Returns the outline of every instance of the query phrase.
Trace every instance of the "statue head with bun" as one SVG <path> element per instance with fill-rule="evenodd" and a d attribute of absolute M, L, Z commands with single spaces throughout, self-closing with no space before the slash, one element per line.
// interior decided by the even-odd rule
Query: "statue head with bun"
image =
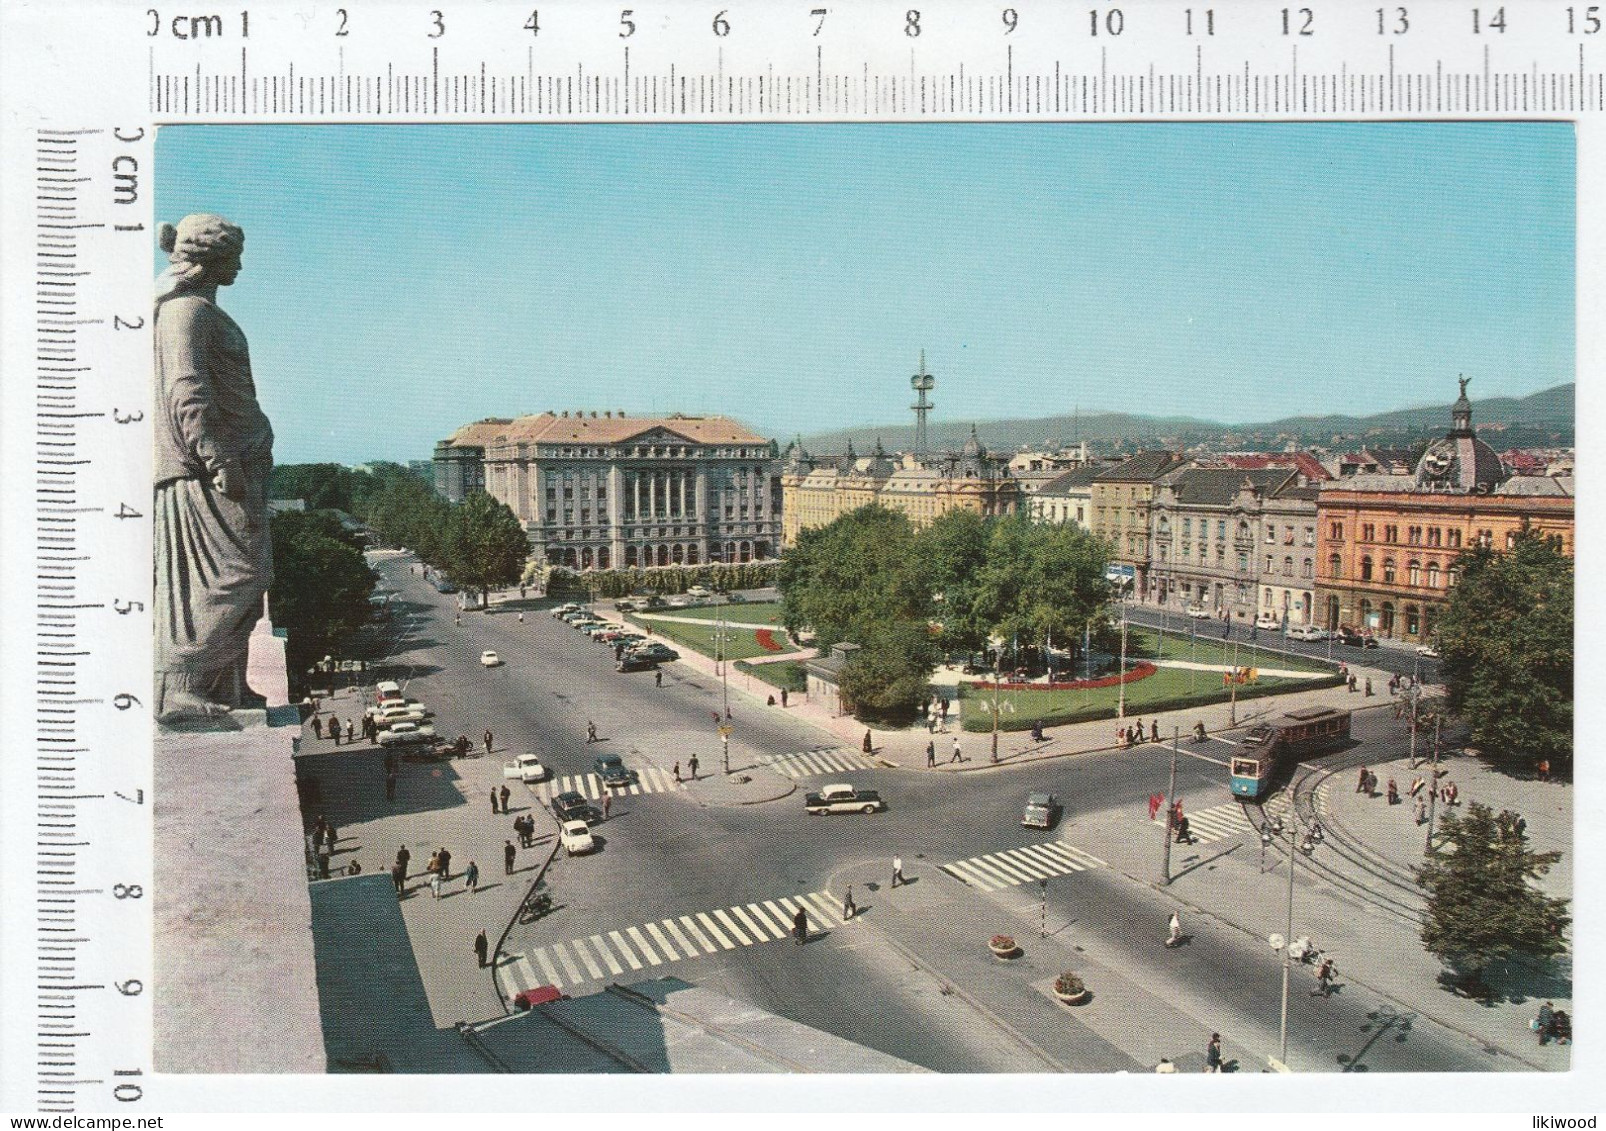
<path fill-rule="evenodd" d="M 244 236 L 241 228 L 220 216 L 199 212 L 185 217 L 176 225 L 161 223 L 158 232 L 159 247 L 168 254 L 170 265 L 158 282 L 158 293 L 209 291 L 232 284 L 239 273 L 243 252 Z"/>

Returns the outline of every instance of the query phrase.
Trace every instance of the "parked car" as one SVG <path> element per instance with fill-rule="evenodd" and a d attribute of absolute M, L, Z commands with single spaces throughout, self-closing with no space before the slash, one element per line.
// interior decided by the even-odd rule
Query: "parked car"
<path fill-rule="evenodd" d="M 1197 619 L 1210 619 L 1212 615 L 1211 611 L 1202 605 L 1194 604 L 1187 607 L 1186 612 L 1188 616 Z"/>
<path fill-rule="evenodd" d="M 733 591 L 726 595 L 729 602 L 735 604 L 742 603 L 746 603 L 747 599 L 742 593 Z"/>
<path fill-rule="evenodd" d="M 585 821 L 581 820 L 565 821 L 560 827 L 559 839 L 561 845 L 571 857 L 580 854 L 589 853 L 597 847 Z"/>
<path fill-rule="evenodd" d="M 1286 634 L 1289 639 L 1307 641 L 1322 641 L 1327 639 L 1329 635 L 1328 631 L 1324 628 L 1314 624 L 1290 626 Z"/>
<path fill-rule="evenodd" d="M 579 611 L 580 606 L 575 603 L 566 603 L 555 607 L 552 611 L 552 617 L 561 619 L 569 614 L 574 613 Z"/>
<path fill-rule="evenodd" d="M 1028 794 L 1021 823 L 1026 827 L 1049 829 L 1058 821 L 1061 811 L 1060 803 L 1053 794 L 1042 792 Z"/>
<path fill-rule="evenodd" d="M 378 744 L 385 747 L 394 746 L 433 744 L 436 734 L 433 725 L 410 722 L 398 722 L 386 730 L 380 731 L 377 737 Z"/>
<path fill-rule="evenodd" d="M 491 667 L 500 666 L 503 662 L 496 651 L 490 650 L 486 650 L 481 653 L 480 660 L 480 664 L 485 667 Z"/>
<path fill-rule="evenodd" d="M 554 796 L 550 803 L 553 814 L 561 822 L 580 820 L 590 823 L 600 819 L 601 814 L 587 800 L 583 795 L 576 791 L 565 791 Z"/>
<path fill-rule="evenodd" d="M 1369 648 L 1379 647 L 1376 638 L 1370 633 L 1363 633 L 1348 626 L 1340 626 L 1335 637 L 1340 644 L 1356 647 Z"/>
<path fill-rule="evenodd" d="M 638 781 L 638 774 L 626 767 L 618 755 L 608 754 L 597 757 L 594 762 L 594 769 L 605 786 L 616 788 L 628 786 Z"/>
<path fill-rule="evenodd" d="M 433 713 L 416 700 L 401 701 L 388 699 L 382 706 L 368 708 L 365 713 L 374 720 L 382 730 L 401 722 L 423 722 L 432 717 Z"/>
<path fill-rule="evenodd" d="M 679 653 L 657 641 L 651 641 L 632 650 L 629 654 L 636 657 L 650 659 L 660 663 L 679 659 Z"/>
<path fill-rule="evenodd" d="M 647 642 L 647 638 L 639 633 L 628 631 L 623 631 L 612 641 L 616 645 L 623 644 L 628 650 Z"/>
<path fill-rule="evenodd" d="M 393 698 L 398 699 L 402 698 L 401 686 L 395 681 L 379 681 L 376 685 L 376 692 L 378 700 L 382 701 Z"/>
<path fill-rule="evenodd" d="M 616 671 L 623 673 L 656 669 L 658 665 L 657 661 L 648 657 L 631 654 L 625 654 L 616 663 Z"/>
<path fill-rule="evenodd" d="M 1437 642 L 1426 642 L 1416 646 L 1415 651 L 1417 655 L 1428 658 L 1440 658 L 1440 653 Z"/>
<path fill-rule="evenodd" d="M 1274 631 L 1280 629 L 1282 624 L 1282 618 L 1274 613 L 1261 613 L 1256 617 L 1255 625 L 1257 629 Z"/>
<path fill-rule="evenodd" d="M 628 599 L 621 599 L 614 602 L 614 608 L 620 612 L 625 612 L 634 611 L 637 607 L 636 601 Z"/>
<path fill-rule="evenodd" d="M 700 585 L 696 585 L 689 587 L 686 591 L 686 596 L 698 600 L 705 600 L 709 598 L 713 595 L 711 591 L 705 587 Z"/>
<path fill-rule="evenodd" d="M 837 812 L 860 812 L 868 814 L 885 809 L 885 804 L 880 798 L 878 792 L 871 790 L 857 790 L 849 783 L 832 783 L 821 787 L 820 791 L 807 793 L 805 797 L 805 811 L 810 814 Z"/>
<path fill-rule="evenodd" d="M 519 780 L 527 784 L 543 781 L 549 773 L 536 754 L 526 753 L 517 756 L 514 760 L 503 763 L 503 778 Z"/>

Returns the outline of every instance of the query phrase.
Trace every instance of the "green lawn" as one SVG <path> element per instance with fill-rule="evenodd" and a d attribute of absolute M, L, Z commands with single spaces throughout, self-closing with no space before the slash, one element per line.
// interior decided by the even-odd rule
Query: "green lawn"
<path fill-rule="evenodd" d="M 1212 634 L 1199 633 L 1191 642 L 1185 630 L 1179 634 L 1173 630 L 1164 634 L 1152 629 L 1133 629 L 1129 627 L 1127 651 L 1129 662 L 1138 659 L 1154 661 L 1156 657 L 1156 640 L 1162 640 L 1160 659 L 1185 661 L 1222 666 L 1237 666 L 1326 673 L 1334 668 L 1323 661 L 1283 652 L 1273 652 L 1248 639 L 1243 630 L 1235 630 L 1234 639 L 1223 642 L 1218 631 Z"/>
<path fill-rule="evenodd" d="M 722 614 L 728 621 L 782 626 L 780 602 L 754 602 L 716 606 L 703 606 L 683 608 L 659 608 L 644 612 L 646 616 L 664 615 L 705 620 L 718 620 Z"/>
<path fill-rule="evenodd" d="M 1023 729 L 1039 718 L 1047 725 L 1103 717 L 1114 717 L 1120 698 L 1119 686 L 1076 690 L 1001 691 L 998 696 L 1001 728 L 1009 730 Z M 1178 710 L 1230 698 L 1229 690 L 1222 685 L 1221 673 L 1161 668 L 1152 676 L 1126 684 L 1125 704 L 1128 717 Z M 961 721 L 967 731 L 991 730 L 993 697 L 991 690 L 966 686 L 961 693 Z M 1237 686 L 1237 698 L 1243 700 L 1305 687 L 1319 686 L 1336 681 L 1336 677 L 1300 679 L 1261 676 L 1256 684 Z M 1173 720 L 1171 725 L 1181 725 L 1183 730 L 1190 729 L 1192 721 Z"/>
<path fill-rule="evenodd" d="M 658 620 L 644 620 L 631 615 L 626 617 L 644 632 L 650 625 L 653 637 L 666 640 L 678 647 L 690 649 L 713 658 L 716 648 L 712 637 L 715 627 L 712 623 L 704 625 Z M 786 644 L 783 653 L 762 648 L 756 638 L 756 630 L 727 627 L 725 654 L 728 659 L 737 660 L 780 655 L 798 650 L 785 642 L 784 634 L 777 629 L 775 633 L 775 642 Z"/>
<path fill-rule="evenodd" d="M 807 688 L 806 670 L 802 662 L 790 661 L 761 664 L 751 664 L 738 661 L 735 666 L 738 670 L 778 689 L 784 688 L 792 693 L 804 693 Z"/>

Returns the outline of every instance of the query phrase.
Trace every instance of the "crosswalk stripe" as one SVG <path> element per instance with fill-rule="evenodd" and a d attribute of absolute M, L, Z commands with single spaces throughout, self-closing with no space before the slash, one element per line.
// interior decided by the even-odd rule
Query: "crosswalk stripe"
<path fill-rule="evenodd" d="M 685 926 L 687 930 L 703 949 L 704 953 L 715 953 L 719 948 L 701 930 L 690 916 L 684 915 L 679 917 L 681 923 Z"/>
<path fill-rule="evenodd" d="M 583 980 L 581 973 L 561 943 L 554 943 L 551 948 L 552 952 L 559 960 L 570 979 L 570 984 L 578 983 Z"/>
<path fill-rule="evenodd" d="M 1022 851 L 1027 851 L 1032 855 L 1058 868 L 1062 871 L 1067 868 L 1078 870 L 1086 866 L 1063 848 L 1063 846 L 1050 842 L 1028 846 Z"/>
<path fill-rule="evenodd" d="M 564 984 L 546 953 L 546 948 L 542 948 L 533 952 L 546 979 L 546 984 L 556 985 L 561 988 Z"/>
<path fill-rule="evenodd" d="M 784 937 L 785 933 L 784 925 L 779 925 L 756 903 L 746 905 L 754 919 L 770 932 L 776 938 Z"/>
<path fill-rule="evenodd" d="M 706 913 L 697 913 L 696 917 L 716 940 L 726 949 L 733 949 L 735 944 L 725 935 Z"/>
<path fill-rule="evenodd" d="M 577 939 L 571 941 L 570 945 L 582 961 L 593 979 L 600 979 L 603 975 L 602 968 L 591 956 L 587 947 L 583 944 L 582 940 Z"/>
<path fill-rule="evenodd" d="M 768 941 L 769 933 L 757 926 L 741 907 L 734 906 L 729 909 L 732 915 L 739 920 L 754 937 L 755 941 Z"/>
<path fill-rule="evenodd" d="M 680 957 L 656 923 L 647 923 L 645 928 L 663 953 L 667 961 L 675 961 Z"/>
<path fill-rule="evenodd" d="M 697 948 L 679 928 L 673 919 L 666 919 L 662 921 L 664 927 L 674 938 L 682 950 L 689 957 L 697 955 Z"/>
<path fill-rule="evenodd" d="M 530 989 L 539 984 L 533 969 L 525 956 L 519 955 L 505 967 L 513 981 L 517 984 L 520 990 Z"/>
<path fill-rule="evenodd" d="M 813 911 L 829 926 L 839 925 L 845 921 L 841 913 L 833 902 L 829 893 L 815 892 L 804 896 L 799 899 L 809 910 Z"/>
<path fill-rule="evenodd" d="M 789 897 L 781 897 L 780 902 L 788 911 L 789 919 L 795 919 L 795 916 L 801 905 L 795 902 Z M 817 921 L 818 915 L 810 915 L 811 908 L 804 907 L 805 916 L 806 920 L 812 923 Z"/>
<path fill-rule="evenodd" d="M 1034 880 L 1062 874 L 1066 871 L 1063 865 L 1047 863 L 1024 847 L 1007 853 L 1010 864 L 1017 868 L 1029 872 Z"/>
<path fill-rule="evenodd" d="M 637 927 L 628 927 L 626 931 L 627 936 L 634 942 L 649 963 L 655 966 L 663 963 Z"/>
<path fill-rule="evenodd" d="M 590 939 L 591 944 L 603 958 L 607 964 L 611 973 L 615 975 L 622 974 L 623 969 L 600 935 L 592 935 Z"/>
<path fill-rule="evenodd" d="M 992 890 L 1003 885 L 976 869 L 967 862 L 959 861 L 942 867 L 942 869 L 964 882 L 972 884 L 986 890 Z"/>
<path fill-rule="evenodd" d="M 1048 875 L 1053 876 L 1063 875 L 1067 870 L 1076 871 L 1082 868 L 1081 863 L 1071 862 L 1044 850 L 1037 846 L 1024 846 L 1017 851 L 1023 859 L 1032 861 L 1036 866 L 1047 871 Z"/>
<path fill-rule="evenodd" d="M 993 853 L 976 858 L 1004 876 L 1013 877 L 1019 880 L 1029 880 L 1036 877 L 1022 868 L 1012 867 L 1007 861 L 1002 853 Z"/>
<path fill-rule="evenodd" d="M 633 970 L 639 970 L 643 968 L 643 964 L 628 945 L 619 931 L 609 931 L 609 937 L 614 943 L 622 955 L 629 964 Z"/>
<path fill-rule="evenodd" d="M 782 924 L 784 931 L 789 934 L 791 930 L 792 915 L 786 912 L 773 900 L 764 901 L 764 907 L 774 916 L 775 920 Z"/>
<path fill-rule="evenodd" d="M 744 946 L 752 945 L 752 940 L 747 935 L 724 910 L 717 910 L 712 913 L 716 919 L 725 926 L 739 943 Z"/>

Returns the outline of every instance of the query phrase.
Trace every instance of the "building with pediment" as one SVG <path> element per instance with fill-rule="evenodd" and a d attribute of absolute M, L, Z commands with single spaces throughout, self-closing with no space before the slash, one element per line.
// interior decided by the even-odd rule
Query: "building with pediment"
<path fill-rule="evenodd" d="M 780 537 L 780 468 L 774 444 L 735 419 L 719 416 L 632 417 L 611 412 L 544 413 L 511 419 L 493 418 L 469 424 L 435 446 L 436 490 L 454 501 L 479 488 L 511 507 L 529 534 L 533 557 L 579 570 L 655 565 L 747 562 L 777 557 Z"/>

